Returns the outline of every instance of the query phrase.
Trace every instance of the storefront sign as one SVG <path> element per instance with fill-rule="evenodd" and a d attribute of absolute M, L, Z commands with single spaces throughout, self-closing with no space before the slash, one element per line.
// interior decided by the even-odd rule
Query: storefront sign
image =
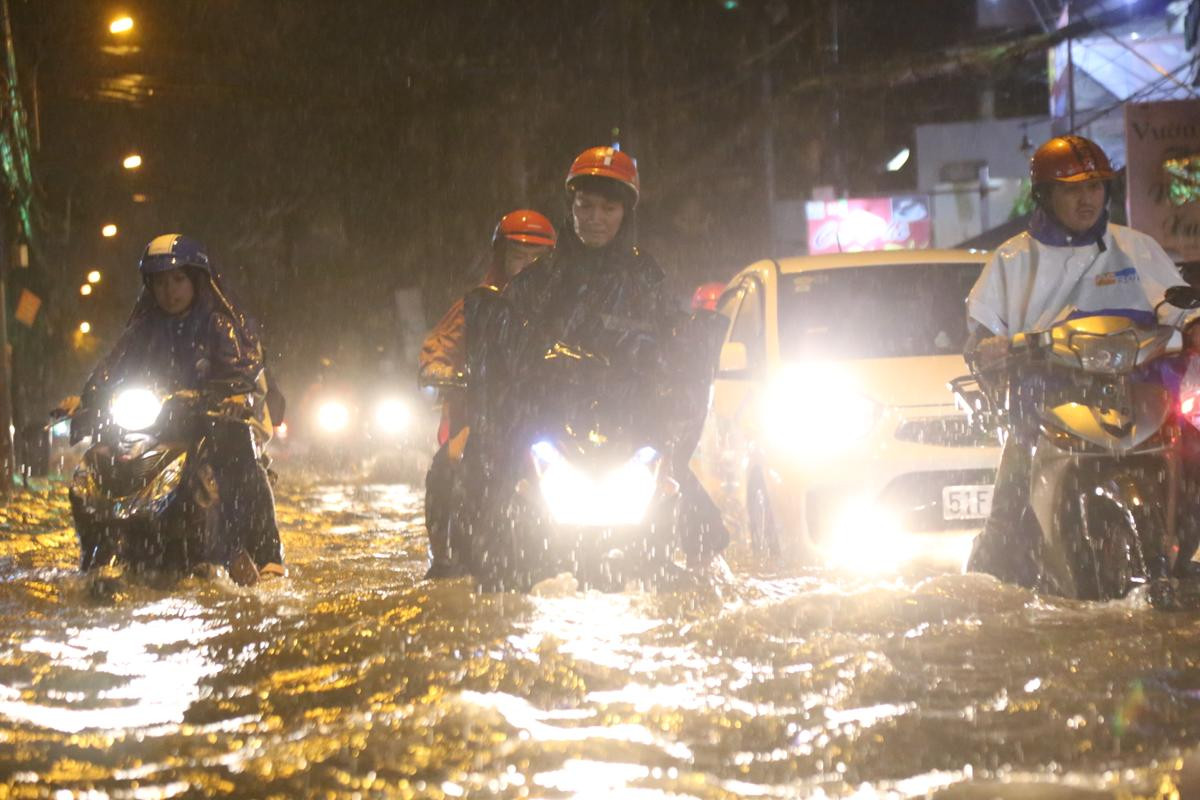
<path fill-rule="evenodd" d="M 1188 167 L 1200 153 L 1200 99 L 1125 105 L 1125 118 L 1127 153 L 1127 205 L 1129 225 L 1153 236 L 1176 261 L 1200 261 L 1200 203 L 1191 199 L 1196 193 L 1188 191 Z"/>
<path fill-rule="evenodd" d="M 810 254 L 922 248 L 930 246 L 931 224 L 928 198 L 924 196 L 898 196 L 877 198 L 858 198 L 827 201 L 811 201 L 806 204 L 808 235 L 808 249 Z"/>

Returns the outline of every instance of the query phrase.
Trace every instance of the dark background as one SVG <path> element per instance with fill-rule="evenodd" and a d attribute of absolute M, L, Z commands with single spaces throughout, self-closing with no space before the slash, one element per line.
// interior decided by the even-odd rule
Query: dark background
<path fill-rule="evenodd" d="M 1010 29 L 977 30 L 975 3 L 951 0 L 843 0 L 839 3 L 767 0 L 564 0 L 521 2 L 391 0 L 157 0 L 117 3 L 76 0 L 9 0 L 21 79 L 34 120 L 41 242 L 37 250 L 47 352 L 26 368 L 24 406 L 44 402 L 29 393 L 72 390 L 119 331 L 138 290 L 137 259 L 147 240 L 162 232 L 186 232 L 206 242 L 246 305 L 263 320 L 270 355 L 291 391 L 307 380 L 318 362 L 402 361 L 393 290 L 419 287 L 428 324 L 480 276 L 495 220 L 513 207 L 534 206 L 559 224 L 564 216 L 563 176 L 575 153 L 616 140 L 639 161 L 644 191 L 639 213 L 642 243 L 664 266 L 683 304 L 697 283 L 721 279 L 769 252 L 766 151 L 772 149 L 775 197 L 807 197 L 815 184 L 853 195 L 911 189 L 915 169 L 886 173 L 882 164 L 911 139 L 914 124 L 975 118 L 982 87 L 995 89 L 997 116 L 1045 113 L 1045 49 L 978 60 L 957 54 L 1029 33 Z M 106 276 L 91 297 L 79 297 L 78 286 L 92 267 Z M 124 12 L 137 26 L 125 37 L 108 33 L 108 22 Z M 146 159 L 140 171 L 126 172 L 119 161 L 134 150 Z M 121 228 L 117 238 L 102 239 L 99 228 L 110 220 Z M 86 341 L 73 333 L 83 318 L 95 328 Z"/>

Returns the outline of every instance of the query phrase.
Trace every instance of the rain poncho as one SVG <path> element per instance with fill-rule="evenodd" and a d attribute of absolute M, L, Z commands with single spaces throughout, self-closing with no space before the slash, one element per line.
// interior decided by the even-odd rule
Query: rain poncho
<path fill-rule="evenodd" d="M 148 286 L 143 289 L 118 342 L 92 373 L 85 387 L 82 399 L 85 408 L 95 407 L 117 384 L 130 382 L 165 390 L 218 388 L 221 395 L 249 395 L 260 407 L 265 388 L 262 378 L 263 362 L 262 349 L 252 322 L 232 305 L 222 288 L 217 272 L 188 268 L 209 279 L 193 280 L 195 297 L 188 311 L 177 317 L 168 316 L 158 307 Z"/>
<path fill-rule="evenodd" d="M 461 297 L 450 308 L 429 333 L 423 342 L 419 358 L 419 374 L 422 378 L 449 377 L 464 370 L 466 358 L 464 342 L 465 336 L 464 301 Z M 444 444 L 465 425 L 465 413 L 464 402 L 460 392 L 444 389 L 442 399 L 442 419 L 438 434 L 439 445 Z M 502 253 L 494 250 L 488 271 L 481 285 L 503 290 L 509 280 L 504 270 Z"/>
<path fill-rule="evenodd" d="M 1153 311 L 1167 288 L 1185 283 L 1176 266 L 1152 237 L 1124 226 L 1110 224 L 1097 243 L 1055 246 L 1038 240 L 1028 231 L 1010 239 L 995 251 L 968 297 L 968 315 L 973 325 L 981 325 L 995 335 L 1011 336 L 1019 332 L 1042 331 L 1063 318 L 1065 312 L 1117 309 Z"/>
<path fill-rule="evenodd" d="M 512 303 L 515 317 L 534 322 L 544 336 L 532 342 L 542 350 L 557 341 L 586 352 L 603 356 L 613 368 L 643 377 L 644 397 L 641 409 L 648 414 L 669 409 L 667 394 L 674 388 L 672 379 L 685 370 L 682 348 L 675 348 L 674 332 L 687 318 L 666 290 L 664 274 L 654 259 L 632 243 L 634 226 L 631 214 L 612 242 L 601 248 L 588 248 L 576 235 L 569 219 L 563 227 L 557 250 L 534 263 L 513 279 L 504 295 Z M 540 357 L 539 351 L 519 355 L 527 360 Z M 673 418 L 685 411 L 676 409 Z"/>
<path fill-rule="evenodd" d="M 513 279 L 503 294 L 512 305 L 513 317 L 535 328 L 538 335 L 524 338 L 526 350 L 512 354 L 516 363 L 529 365 L 543 359 L 548 348 L 557 345 L 602 357 L 613 375 L 589 386 L 589 403 L 625 409 L 655 446 L 669 448 L 674 455 L 674 473 L 681 486 L 680 531 L 688 556 L 700 564 L 726 546 L 729 536 L 714 505 L 687 466 L 705 416 L 718 343 L 713 334 L 724 332 L 704 319 L 692 323 L 667 290 L 664 273 L 655 261 L 634 244 L 635 219 L 628 212 L 621 228 L 608 246 L 590 249 L 576 236 L 570 218 L 563 226 L 556 250 L 535 262 Z M 554 404 L 555 398 L 544 398 L 538 405 Z M 537 387 L 527 387 L 526 392 L 537 393 Z"/>
<path fill-rule="evenodd" d="M 265 430 L 265 384 L 262 348 L 253 322 L 230 301 L 215 270 L 187 266 L 195 290 L 191 307 L 180 316 L 169 316 L 159 308 L 148 285 L 144 287 L 124 331 L 113 349 L 93 372 L 84 389 L 80 410 L 99 409 L 122 383 L 172 392 L 186 389 L 212 392 L 212 405 L 232 399 L 238 407 L 244 406 L 259 430 Z M 213 420 L 209 461 L 218 489 L 220 512 L 209 535 L 205 560 L 228 565 L 244 547 L 257 566 L 282 562 L 282 553 L 274 513 L 274 502 L 266 471 L 258 459 L 250 428 L 238 422 Z"/>

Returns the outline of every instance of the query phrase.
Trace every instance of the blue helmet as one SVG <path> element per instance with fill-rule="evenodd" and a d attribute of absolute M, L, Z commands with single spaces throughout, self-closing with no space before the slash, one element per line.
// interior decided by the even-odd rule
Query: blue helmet
<path fill-rule="evenodd" d="M 164 234 L 153 239 L 147 245 L 139 262 L 139 269 L 143 276 L 189 266 L 199 268 L 211 276 L 211 269 L 206 247 L 197 240 L 181 234 Z"/>

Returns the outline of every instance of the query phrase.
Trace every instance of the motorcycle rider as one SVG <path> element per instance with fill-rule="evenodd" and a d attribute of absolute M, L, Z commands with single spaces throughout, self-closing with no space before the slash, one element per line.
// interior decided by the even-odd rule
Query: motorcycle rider
<path fill-rule="evenodd" d="M 968 297 L 968 323 L 972 330 L 966 355 L 984 374 L 1002 363 L 1009 351 L 1012 335 L 1043 330 L 1073 312 L 1081 314 L 1115 310 L 1143 312 L 1150 321 L 1167 288 L 1185 283 L 1176 266 L 1151 236 L 1108 221 L 1107 205 L 1114 172 L 1103 149 L 1086 138 L 1072 135 L 1052 138 L 1037 149 L 1031 161 L 1031 184 L 1036 207 L 1027 230 L 1003 243 L 991 257 Z M 991 513 L 971 552 L 967 570 L 986 572 L 1008 582 L 1031 587 L 1037 582 L 1040 529 L 1028 502 L 1033 432 L 1022 420 L 1025 403 L 1036 403 L 1039 386 L 1023 384 L 1015 394 L 1020 400 L 1014 415 L 1014 430 L 1005 443 L 995 483 Z"/>
<path fill-rule="evenodd" d="M 450 555 L 449 535 L 451 494 L 454 468 L 461 458 L 469 433 L 464 417 L 462 391 L 443 389 L 442 394 L 442 418 L 438 433 L 439 449 L 433 459 L 426 477 L 425 515 L 430 547 L 431 564 L 425 578 L 453 576 L 458 571 Z M 500 291 L 523 269 L 556 246 L 557 234 L 549 219 L 532 209 L 517 209 L 503 216 L 495 227 L 492 238 L 490 263 L 481 285 Z M 464 300 L 460 297 L 424 339 L 419 359 L 419 377 L 424 382 L 452 378 L 461 373 L 465 364 Z"/>
<path fill-rule="evenodd" d="M 137 381 L 163 386 L 168 391 L 217 389 L 222 395 L 216 411 L 233 419 L 253 421 L 259 430 L 270 431 L 270 418 L 266 415 L 262 349 L 252 322 L 232 304 L 201 242 L 181 234 L 165 234 L 150 241 L 138 264 L 144 285 L 124 330 L 114 347 L 93 371 L 84 388 L 76 415 L 82 419 L 108 405 L 112 391 L 122 382 Z M 265 468 L 256 456 L 253 430 L 248 424 L 215 418 L 211 424 L 211 466 L 220 504 L 215 529 L 207 532 L 204 561 L 226 567 L 234 580 L 247 585 L 260 577 L 285 575 L 272 493 Z M 88 533 L 80 526 L 78 513 L 75 524 L 86 554 Z"/>
<path fill-rule="evenodd" d="M 516 316 L 544 329 L 548 338 L 607 358 L 610 364 L 644 375 L 653 399 L 644 408 L 649 419 L 661 420 L 664 440 L 675 443 L 673 475 L 679 482 L 681 497 L 679 530 L 683 532 L 682 544 L 691 564 L 703 565 L 728 544 L 729 536 L 717 509 L 686 464 L 698 440 L 697 418 L 702 422 L 708 399 L 708 383 L 701 384 L 689 376 L 704 373 L 710 366 L 692 364 L 688 357 L 704 350 L 675 333 L 688 319 L 666 290 L 664 273 L 652 257 L 638 247 L 635 211 L 640 195 L 640 180 L 635 160 L 617 148 L 603 146 L 586 149 L 574 159 L 565 180 L 569 212 L 556 249 L 517 276 L 504 292 Z"/>

